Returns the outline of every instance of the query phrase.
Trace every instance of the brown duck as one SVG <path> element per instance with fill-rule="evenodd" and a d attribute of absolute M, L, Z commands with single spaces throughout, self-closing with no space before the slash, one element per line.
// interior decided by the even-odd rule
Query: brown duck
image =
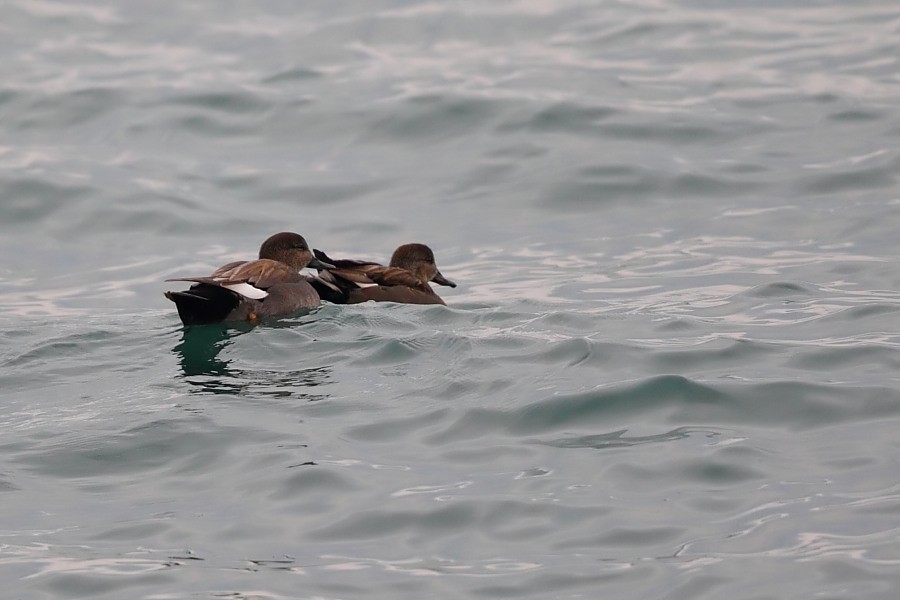
<path fill-rule="evenodd" d="M 433 252 L 426 244 L 410 243 L 398 247 L 392 256 L 388 267 L 374 262 L 347 259 L 333 260 L 319 250 L 313 250 L 317 259 L 335 266 L 320 270 L 319 279 L 311 282 L 323 300 L 341 304 L 353 304 L 369 301 L 420 304 L 446 304 L 430 286 L 429 282 L 456 288 L 455 283 L 445 278 L 436 266 Z"/>
<path fill-rule="evenodd" d="M 166 280 L 195 282 L 187 291 L 166 291 L 165 296 L 176 304 L 180 318 L 185 325 L 204 324 L 228 321 L 256 321 L 261 318 L 286 315 L 302 309 L 317 307 L 321 299 L 306 277 L 298 272 L 305 267 L 320 269 L 333 267 L 314 257 L 305 239 L 297 233 L 283 232 L 270 236 L 260 247 L 258 260 L 231 262 L 221 267 L 208 276 L 175 278 Z"/>

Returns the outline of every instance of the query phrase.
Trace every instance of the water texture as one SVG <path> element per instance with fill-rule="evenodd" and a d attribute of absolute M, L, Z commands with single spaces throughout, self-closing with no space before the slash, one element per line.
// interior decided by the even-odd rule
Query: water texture
<path fill-rule="evenodd" d="M 4 599 L 348 599 L 352 598 L 893 599 L 900 584 L 900 278 L 897 237 L 900 208 L 900 11 L 895 2 L 664 0 L 629 2 L 206 2 L 174 3 L 14 0 L 0 8 L 0 439 L 0 578 Z M 162 292 L 179 286 L 164 279 L 204 273 L 228 261 L 252 256 L 265 236 L 295 230 L 331 255 L 385 260 L 399 243 L 422 240 L 434 248 L 441 271 L 461 285 L 439 290 L 449 306 L 332 305 L 262 325 L 184 328 Z"/>

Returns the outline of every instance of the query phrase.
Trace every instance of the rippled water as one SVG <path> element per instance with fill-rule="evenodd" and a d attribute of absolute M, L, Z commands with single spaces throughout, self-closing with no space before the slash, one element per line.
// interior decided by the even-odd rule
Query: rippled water
<path fill-rule="evenodd" d="M 679 598 L 894 598 L 900 581 L 900 277 L 896 229 L 900 218 L 900 8 L 893 2 L 800 1 L 752 3 L 705 1 L 437 3 L 361 2 L 173 3 L 13 0 L 0 13 L 0 391 L 0 578 L 7 598 Z M 399 242 L 426 241 L 458 289 L 440 289 L 449 306 L 332 305 L 263 326 L 182 328 L 162 282 L 253 254 L 266 235 L 288 228 L 334 256 L 385 259 Z"/>

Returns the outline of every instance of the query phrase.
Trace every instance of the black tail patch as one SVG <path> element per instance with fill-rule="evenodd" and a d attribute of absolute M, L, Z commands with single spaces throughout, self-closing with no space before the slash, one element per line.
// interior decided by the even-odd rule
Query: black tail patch
<path fill-rule="evenodd" d="M 186 291 L 171 291 L 165 292 L 165 296 L 176 304 L 179 316 L 185 325 L 191 325 L 217 323 L 223 321 L 231 311 L 238 307 L 239 301 L 237 294 L 219 286 L 204 284 L 196 284 Z"/>

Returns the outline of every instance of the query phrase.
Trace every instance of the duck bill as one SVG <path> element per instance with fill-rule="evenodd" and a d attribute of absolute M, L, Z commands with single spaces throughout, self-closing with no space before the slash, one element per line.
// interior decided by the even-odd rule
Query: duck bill
<path fill-rule="evenodd" d="M 448 286 L 454 288 L 458 285 L 452 281 L 447 279 L 438 271 L 435 276 L 430 280 L 442 286 Z"/>
<path fill-rule="evenodd" d="M 318 270 L 332 269 L 337 268 L 333 264 L 326 262 L 314 257 L 309 262 L 307 265 L 308 268 L 312 268 Z"/>

